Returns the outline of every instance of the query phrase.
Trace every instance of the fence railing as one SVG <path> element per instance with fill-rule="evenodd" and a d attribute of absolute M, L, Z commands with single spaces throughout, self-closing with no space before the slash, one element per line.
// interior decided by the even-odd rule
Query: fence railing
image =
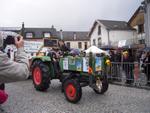
<path fill-rule="evenodd" d="M 121 84 L 126 84 L 134 86 L 142 87 L 143 86 L 149 86 L 150 88 L 150 63 L 142 63 L 144 64 L 136 62 L 132 63 L 128 62 L 112 62 L 110 67 L 107 67 L 107 76 L 110 81 L 113 82 Z"/>

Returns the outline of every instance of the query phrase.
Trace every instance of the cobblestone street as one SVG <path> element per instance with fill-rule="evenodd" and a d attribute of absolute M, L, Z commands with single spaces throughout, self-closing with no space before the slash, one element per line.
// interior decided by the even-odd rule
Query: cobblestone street
<path fill-rule="evenodd" d="M 87 87 L 83 88 L 83 93 L 81 101 L 77 104 L 72 104 L 66 101 L 66 100 L 63 93 L 61 93 L 61 84 L 58 80 L 53 80 L 51 85 L 47 92 L 39 92 L 34 89 L 33 85 L 31 80 L 30 80 L 22 82 L 10 83 L 6 85 L 6 91 L 7 91 L 9 95 L 9 99 L 4 105 L 0 106 L 0 113 L 150 113 L 150 91 L 142 89 L 139 89 L 126 87 L 114 85 L 110 85 L 108 91 L 103 95 L 99 95 L 94 93 L 94 92 L 91 88 Z"/>

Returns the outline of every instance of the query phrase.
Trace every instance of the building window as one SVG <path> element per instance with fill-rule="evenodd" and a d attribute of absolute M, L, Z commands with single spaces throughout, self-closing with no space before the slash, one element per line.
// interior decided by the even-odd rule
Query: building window
<path fill-rule="evenodd" d="M 101 26 L 98 26 L 98 35 L 101 35 Z"/>
<path fill-rule="evenodd" d="M 144 31 L 144 25 L 142 24 L 140 25 L 138 25 L 138 34 L 145 32 Z"/>
<path fill-rule="evenodd" d="M 26 38 L 33 38 L 33 33 L 26 33 Z"/>
<path fill-rule="evenodd" d="M 98 38 L 98 47 L 101 47 L 101 42 L 102 44 L 101 39 L 101 38 Z"/>
<path fill-rule="evenodd" d="M 66 45 L 69 49 L 70 47 L 70 42 L 67 42 Z"/>
<path fill-rule="evenodd" d="M 47 32 L 45 34 L 44 32 L 44 37 L 47 38 L 51 37 L 51 34 Z"/>
<path fill-rule="evenodd" d="M 93 39 L 93 45 L 96 45 L 96 41 L 97 40 Z"/>
<path fill-rule="evenodd" d="M 86 51 L 87 47 L 87 42 L 84 42 L 85 46 L 84 44 L 85 47 L 84 48 Z"/>
<path fill-rule="evenodd" d="M 78 48 L 81 49 L 82 47 L 82 42 L 78 42 Z"/>

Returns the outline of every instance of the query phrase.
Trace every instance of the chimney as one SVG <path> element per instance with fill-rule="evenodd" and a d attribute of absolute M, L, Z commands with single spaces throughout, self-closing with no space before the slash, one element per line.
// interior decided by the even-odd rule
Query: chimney
<path fill-rule="evenodd" d="M 62 41 L 63 39 L 63 30 L 61 28 L 60 33 L 60 37 Z"/>
<path fill-rule="evenodd" d="M 24 29 L 24 22 L 22 22 L 22 29 Z"/>
<path fill-rule="evenodd" d="M 53 30 L 54 26 L 53 24 L 51 28 L 52 28 Z"/>
<path fill-rule="evenodd" d="M 25 27 L 24 22 L 22 22 L 21 34 L 24 38 L 24 33 Z"/>
<path fill-rule="evenodd" d="M 76 32 L 74 32 L 73 35 L 73 39 L 76 40 L 77 38 Z"/>

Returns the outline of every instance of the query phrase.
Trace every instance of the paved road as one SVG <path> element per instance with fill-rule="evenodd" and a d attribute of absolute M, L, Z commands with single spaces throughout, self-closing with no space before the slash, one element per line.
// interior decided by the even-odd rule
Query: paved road
<path fill-rule="evenodd" d="M 142 89 L 130 88 L 121 86 L 111 85 L 110 86 L 108 92 L 107 92 L 103 95 L 99 95 L 94 93 L 93 90 L 88 87 L 83 88 L 83 93 L 81 101 L 77 104 L 72 104 L 66 101 L 63 94 L 60 90 L 61 86 L 60 82 L 58 81 L 52 81 L 51 87 L 50 87 L 48 91 L 43 93 L 35 91 L 33 87 L 32 82 L 31 80 L 23 82 L 19 82 L 7 84 L 6 89 L 9 94 L 9 100 L 4 105 L 0 106 L 0 113 L 150 113 L 150 91 Z"/>

